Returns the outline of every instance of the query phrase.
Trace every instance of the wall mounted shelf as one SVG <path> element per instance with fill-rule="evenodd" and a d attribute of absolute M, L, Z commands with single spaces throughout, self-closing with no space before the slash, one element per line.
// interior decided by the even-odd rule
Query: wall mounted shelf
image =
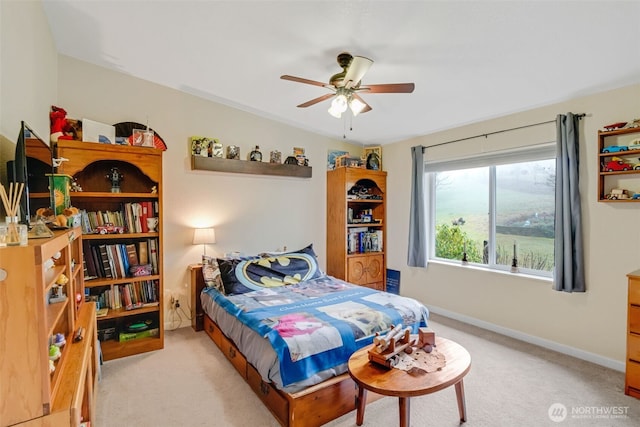
<path fill-rule="evenodd" d="M 310 178 L 312 175 L 312 168 L 308 166 L 303 166 L 252 161 L 229 159 L 214 157 L 191 156 L 191 166 L 192 170 L 202 170 L 222 172 L 252 174 L 299 177 L 300 178 Z"/>

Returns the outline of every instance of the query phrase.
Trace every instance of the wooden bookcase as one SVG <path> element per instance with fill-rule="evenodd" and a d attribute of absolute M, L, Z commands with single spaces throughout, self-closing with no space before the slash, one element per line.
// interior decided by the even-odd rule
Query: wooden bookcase
<path fill-rule="evenodd" d="M 358 168 L 340 167 L 327 172 L 327 273 L 346 281 L 380 290 L 386 290 L 386 172 Z"/>
<path fill-rule="evenodd" d="M 54 237 L 42 239 L 30 239 L 26 246 L 0 247 L 0 392 L 0 427 L 17 425 L 40 426 L 78 426 L 81 421 L 94 421 L 96 383 L 99 367 L 96 330 L 95 305 L 75 297 L 84 293 L 82 261 L 82 233 L 80 227 L 68 230 L 55 232 Z M 63 334 L 66 343 L 60 349 L 60 357 L 54 362 L 55 370 L 50 373 L 49 348 L 56 334 Z M 50 301 L 62 273 L 69 280 L 60 287 L 66 298 L 56 301 Z M 84 338 L 78 342 L 73 341 L 74 334 L 80 327 L 84 328 Z"/>
<path fill-rule="evenodd" d="M 124 254 L 121 248 L 132 245 L 137 249 L 136 256 L 141 257 L 140 245 L 146 246 L 149 263 L 156 259 L 152 274 L 135 277 L 129 272 L 111 277 L 103 274 L 85 282 L 89 298 L 96 299 L 107 292 L 122 292 L 127 288 L 142 302 L 137 308 L 127 307 L 123 299 L 119 298 L 121 304 L 111 303 L 106 316 L 98 318 L 98 336 L 100 340 L 104 359 L 108 360 L 164 348 L 162 217 L 162 150 L 152 148 L 103 144 L 60 140 L 56 146 L 56 157 L 63 157 L 69 160 L 62 163 L 57 172 L 71 176 L 83 190 L 70 193 L 71 205 L 87 212 L 123 212 L 125 207 L 134 204 L 147 204 L 155 213 L 147 212 L 147 216 L 157 215 L 158 225 L 155 232 L 132 230 L 124 223 L 124 233 L 106 234 L 89 233 L 85 230 L 84 258 L 93 257 L 91 247 L 117 247 L 112 255 L 113 263 L 122 265 Z M 115 167 L 123 177 L 120 183 L 120 192 L 112 192 L 111 171 Z M 153 255 L 153 241 L 157 252 Z M 145 324 L 143 332 L 138 325 Z M 131 335 L 140 330 L 137 337 Z"/>

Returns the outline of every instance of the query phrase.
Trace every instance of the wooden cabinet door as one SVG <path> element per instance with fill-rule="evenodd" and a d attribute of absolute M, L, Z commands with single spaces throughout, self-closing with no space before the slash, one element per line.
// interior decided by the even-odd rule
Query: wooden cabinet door
<path fill-rule="evenodd" d="M 362 285 L 370 285 L 377 282 L 383 282 L 384 280 L 383 255 L 368 255 L 364 256 L 352 257 L 348 259 L 348 281 L 355 284 Z"/>
<path fill-rule="evenodd" d="M 383 257 L 382 255 L 368 256 L 367 271 L 367 276 L 368 278 L 367 283 L 382 282 L 384 279 Z"/>
<path fill-rule="evenodd" d="M 348 272 L 347 281 L 359 285 L 365 285 L 367 282 L 366 272 L 367 268 L 366 263 L 366 257 L 352 257 L 348 259 Z"/>

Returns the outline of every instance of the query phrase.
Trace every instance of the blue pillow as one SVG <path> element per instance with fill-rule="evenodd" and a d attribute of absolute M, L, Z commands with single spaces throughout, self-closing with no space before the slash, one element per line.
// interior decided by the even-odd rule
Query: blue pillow
<path fill-rule="evenodd" d="M 247 292 L 297 283 L 303 281 L 320 277 L 324 275 L 317 264 L 317 257 L 311 244 L 301 250 L 290 252 L 274 254 L 265 254 L 261 257 L 244 258 L 218 259 L 221 276 L 226 295 L 242 294 Z"/>

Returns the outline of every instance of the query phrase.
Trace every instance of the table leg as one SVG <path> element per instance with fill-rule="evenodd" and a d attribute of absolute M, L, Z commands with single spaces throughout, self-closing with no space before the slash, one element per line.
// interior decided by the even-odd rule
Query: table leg
<path fill-rule="evenodd" d="M 410 397 L 399 397 L 399 407 L 400 423 L 400 427 L 409 427 L 410 423 L 409 424 L 410 416 Z"/>
<path fill-rule="evenodd" d="M 455 385 L 456 395 L 460 418 L 461 423 L 466 422 L 466 406 L 464 392 L 463 380 L 462 379 L 457 383 Z"/>
<path fill-rule="evenodd" d="M 363 386 L 358 386 L 358 396 L 356 404 L 357 404 L 356 425 L 359 426 L 363 425 L 365 407 L 366 405 L 367 391 Z"/>

